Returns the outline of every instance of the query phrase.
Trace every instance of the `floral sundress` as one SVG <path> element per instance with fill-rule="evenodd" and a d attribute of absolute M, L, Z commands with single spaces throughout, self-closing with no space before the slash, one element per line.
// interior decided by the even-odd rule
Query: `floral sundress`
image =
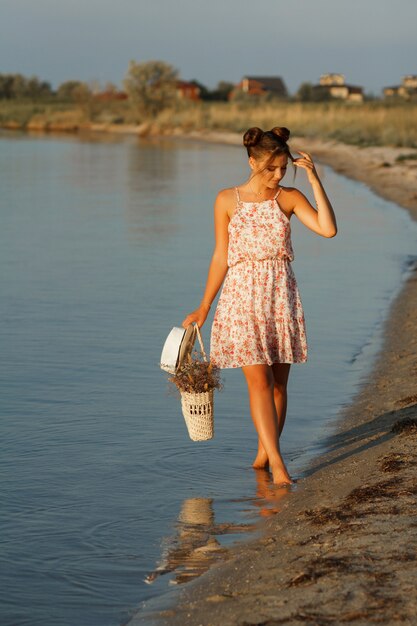
<path fill-rule="evenodd" d="M 253 364 L 301 363 L 306 361 L 308 350 L 304 312 L 295 276 L 291 265 L 294 255 L 292 246 L 290 221 L 279 206 L 277 198 L 281 190 L 281 186 L 273 199 L 256 202 L 242 202 L 236 186 L 237 205 L 234 213 L 228 224 L 229 239 L 228 248 L 228 268 L 213 319 L 210 341 L 210 361 L 222 369 L 240 367 Z"/>

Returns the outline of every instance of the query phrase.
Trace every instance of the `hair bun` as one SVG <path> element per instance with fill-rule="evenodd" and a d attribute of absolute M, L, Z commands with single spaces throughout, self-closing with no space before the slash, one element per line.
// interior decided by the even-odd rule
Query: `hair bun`
<path fill-rule="evenodd" d="M 274 134 L 279 137 L 282 141 L 286 143 L 289 139 L 290 135 L 290 132 L 288 128 L 284 127 L 275 127 L 270 131 Z"/>
<path fill-rule="evenodd" d="M 248 148 L 256 145 L 260 140 L 264 133 L 259 127 L 253 127 L 248 129 L 245 133 L 243 137 L 243 145 Z"/>

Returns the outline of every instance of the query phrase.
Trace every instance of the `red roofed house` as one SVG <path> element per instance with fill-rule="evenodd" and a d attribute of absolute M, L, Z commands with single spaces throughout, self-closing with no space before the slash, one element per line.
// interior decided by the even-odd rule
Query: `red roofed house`
<path fill-rule="evenodd" d="M 200 94 L 200 88 L 193 83 L 185 81 L 179 80 L 176 87 L 177 91 L 177 96 L 181 99 L 185 99 L 195 101 L 201 101 Z"/>
<path fill-rule="evenodd" d="M 98 100 L 105 101 L 119 101 L 126 100 L 129 98 L 125 92 L 121 91 L 114 90 L 114 91 L 109 89 L 104 91 L 100 92 L 94 94 L 94 98 Z"/>
<path fill-rule="evenodd" d="M 239 93 L 243 93 L 256 96 L 270 94 L 282 98 L 286 98 L 288 95 L 285 84 L 281 77 L 265 76 L 244 76 L 239 84 L 237 85 L 232 93 L 231 97 Z"/>

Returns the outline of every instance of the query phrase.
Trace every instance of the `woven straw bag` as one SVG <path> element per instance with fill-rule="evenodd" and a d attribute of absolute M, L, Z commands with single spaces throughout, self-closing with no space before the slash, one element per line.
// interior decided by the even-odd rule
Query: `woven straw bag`
<path fill-rule="evenodd" d="M 204 392 L 197 392 L 199 393 L 181 391 L 181 402 L 182 410 L 190 438 L 194 441 L 202 441 L 212 439 L 214 435 L 214 416 L 213 412 L 214 404 L 214 389 Z M 199 327 L 196 323 L 197 334 L 204 360 L 208 361 L 203 342 Z"/>

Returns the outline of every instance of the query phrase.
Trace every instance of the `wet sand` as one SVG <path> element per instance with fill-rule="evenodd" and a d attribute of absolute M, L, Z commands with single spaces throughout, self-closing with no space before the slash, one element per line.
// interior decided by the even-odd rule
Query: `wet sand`
<path fill-rule="evenodd" d="M 345 408 L 327 441 L 326 452 L 313 462 L 293 492 L 281 499 L 281 512 L 264 521 L 262 536 L 232 548 L 222 562 L 218 562 L 199 578 L 181 588 L 175 605 L 151 615 L 139 613 L 132 623 L 202 626 L 272 626 L 276 624 L 308 624 L 320 626 L 330 624 L 415 624 L 417 617 L 417 594 L 414 587 L 417 574 L 417 518 L 415 514 L 417 499 L 417 264 L 410 268 L 408 279 L 392 305 L 384 329 L 383 345 L 371 371 L 349 407 Z M 291 145 L 308 151 L 317 159 L 349 177 L 364 182 L 380 195 L 408 209 L 413 218 L 417 220 L 417 161 L 396 162 L 397 157 L 414 151 L 395 148 L 358 148 L 335 143 L 297 138 Z M 242 145 L 240 136 L 212 134 L 203 136 L 193 133 L 194 138 Z"/>

